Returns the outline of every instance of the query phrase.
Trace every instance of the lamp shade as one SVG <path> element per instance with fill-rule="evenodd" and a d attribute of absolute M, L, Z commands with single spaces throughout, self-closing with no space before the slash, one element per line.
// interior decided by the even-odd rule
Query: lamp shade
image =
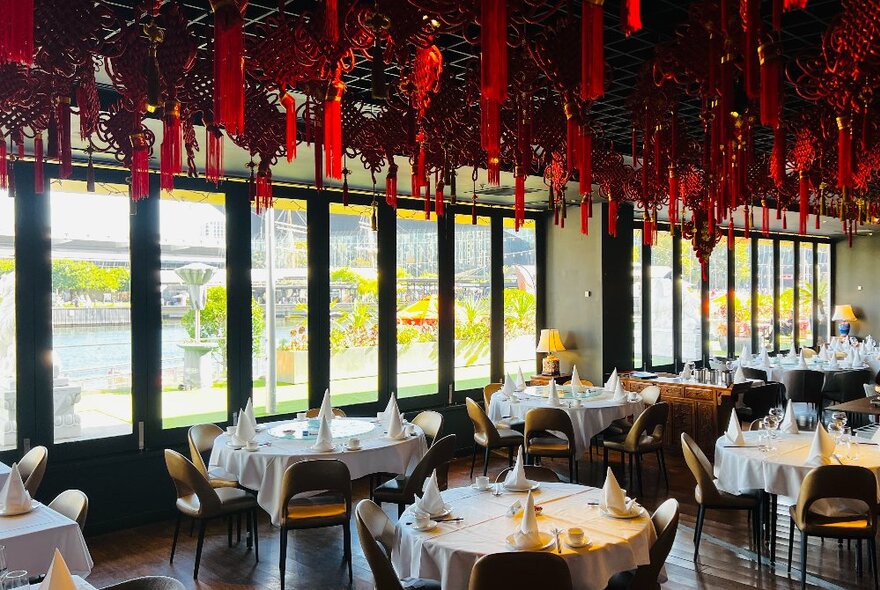
<path fill-rule="evenodd" d="M 536 348 L 536 352 L 549 353 L 566 350 L 561 340 L 558 329 L 542 329 L 538 345 Z"/>
<path fill-rule="evenodd" d="M 833 312 L 832 321 L 844 321 L 849 322 L 856 321 L 856 317 L 854 313 L 851 305 L 846 304 L 844 305 L 836 305 Z"/>

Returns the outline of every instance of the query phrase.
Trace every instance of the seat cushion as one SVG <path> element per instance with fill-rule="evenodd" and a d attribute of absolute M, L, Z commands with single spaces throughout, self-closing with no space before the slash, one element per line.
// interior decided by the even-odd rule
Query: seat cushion
<path fill-rule="evenodd" d="M 635 575 L 635 571 L 624 571 L 613 575 L 609 580 L 605 590 L 630 590 L 630 585 Z"/>
<path fill-rule="evenodd" d="M 739 495 L 720 490 L 718 498 L 713 498 L 711 502 L 707 502 L 702 493 L 700 486 L 696 486 L 694 493 L 695 499 L 698 504 L 705 504 L 705 508 L 745 509 L 755 507 L 758 503 L 758 497 L 746 494 Z"/>
<path fill-rule="evenodd" d="M 325 525 L 329 526 L 346 522 L 348 518 L 346 511 L 347 507 L 344 497 L 336 494 L 328 493 L 313 496 L 293 498 L 287 505 L 286 526 L 293 528 L 306 528 Z"/>
<path fill-rule="evenodd" d="M 569 442 L 565 439 L 553 436 L 541 436 L 530 439 L 526 449 L 527 453 L 531 455 L 548 456 L 559 456 L 568 457 L 570 453 Z"/>
<path fill-rule="evenodd" d="M 401 585 L 404 590 L 441 590 L 441 585 L 439 581 L 425 578 L 405 578 L 401 580 Z"/>
<path fill-rule="evenodd" d="M 176 504 L 179 511 L 185 515 L 196 518 L 205 517 L 211 517 L 252 509 L 256 507 L 256 497 L 239 488 L 224 487 L 214 489 L 221 503 L 219 514 L 204 514 L 202 510 L 202 506 L 198 498 L 194 493 L 177 499 Z"/>
<path fill-rule="evenodd" d="M 232 487 L 238 487 L 238 482 L 236 477 L 219 466 L 213 466 L 208 469 L 208 478 L 213 488 Z"/>
<path fill-rule="evenodd" d="M 811 512 L 805 522 L 798 522 L 796 518 L 796 506 L 790 506 L 790 517 L 795 520 L 797 528 L 809 535 L 834 538 L 870 538 L 874 536 L 874 529 L 865 515 L 838 514 L 827 516 Z"/>
<path fill-rule="evenodd" d="M 523 419 L 510 416 L 506 416 L 494 423 L 497 429 L 514 430 L 520 433 L 522 433 L 524 429 L 525 423 Z"/>
<path fill-rule="evenodd" d="M 403 492 L 408 481 L 408 477 L 404 475 L 398 475 L 375 488 L 373 496 L 376 501 L 381 502 L 389 502 L 394 503 L 401 502 L 405 502 L 405 498 L 403 498 Z"/>
<path fill-rule="evenodd" d="M 523 434 L 512 429 L 498 428 L 501 444 L 501 446 L 510 446 L 522 444 L 523 440 Z"/>
<path fill-rule="evenodd" d="M 620 436 L 603 437 L 603 446 L 611 450 L 623 452 L 632 452 L 632 450 L 627 448 L 625 442 L 628 434 L 618 435 Z M 663 443 L 661 439 L 655 439 L 651 436 L 643 435 L 638 442 L 638 451 L 643 452 L 652 452 L 661 448 Z"/>

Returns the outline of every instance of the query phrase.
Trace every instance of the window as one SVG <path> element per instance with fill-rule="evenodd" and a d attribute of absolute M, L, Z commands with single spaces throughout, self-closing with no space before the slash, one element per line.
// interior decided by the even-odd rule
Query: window
<path fill-rule="evenodd" d="M 820 243 L 816 245 L 817 269 L 817 285 L 816 306 L 818 319 L 816 331 L 817 337 L 817 343 L 823 343 L 828 341 L 830 337 L 831 297 L 831 282 L 832 278 L 831 257 L 831 245 L 826 243 Z"/>
<path fill-rule="evenodd" d="M 773 240 L 759 238 L 757 248 L 757 267 L 754 271 L 757 282 L 757 299 L 758 309 L 756 326 L 759 346 L 763 343 L 771 352 L 774 348 L 774 328 L 773 321 L 774 299 L 773 283 L 774 271 Z"/>
<path fill-rule="evenodd" d="M 512 218 L 503 218 L 503 246 L 502 253 L 504 282 L 503 286 L 504 300 L 504 373 L 514 375 L 520 367 L 526 376 L 536 369 L 536 297 L 535 282 L 536 260 L 536 239 L 535 220 L 528 219 L 516 233 Z"/>
<path fill-rule="evenodd" d="M 471 215 L 455 215 L 455 223 L 455 349 L 455 390 L 463 390 L 481 387 L 490 381 L 491 254 L 491 220 L 486 217 L 478 217 L 476 226 L 471 224 Z"/>
<path fill-rule="evenodd" d="M 1 191 L 0 196 L 0 344 L 0 376 L 2 383 L 4 401 L 0 415 L 0 430 L 2 434 L 0 441 L 0 450 L 9 450 L 17 448 L 16 385 L 17 376 L 16 355 L 15 253 L 15 200 L 8 198 L 7 191 Z"/>
<path fill-rule="evenodd" d="M 814 243 L 801 242 L 799 246 L 798 300 L 798 347 L 812 347 L 814 338 L 813 321 L 813 296 L 814 274 L 813 264 L 814 256 Z"/>
<path fill-rule="evenodd" d="M 398 209 L 397 226 L 397 377 L 398 398 L 411 397 L 438 393 L 438 330 L 439 320 L 438 307 L 439 291 L 438 268 L 438 236 L 436 219 L 426 220 L 422 212 Z"/>
<path fill-rule="evenodd" d="M 673 352 L 673 239 L 669 232 L 662 231 L 657 234 L 655 243 L 650 250 L 650 271 L 651 283 L 650 287 L 651 307 L 651 364 L 655 366 L 672 365 L 674 360 Z"/>
<path fill-rule="evenodd" d="M 227 420 L 227 392 L 226 383 L 227 343 L 226 243 L 225 197 L 222 193 L 205 193 L 176 190 L 172 193 L 163 192 L 159 203 L 162 329 L 161 334 L 162 351 L 161 398 L 163 428 L 183 427 L 198 423 L 223 421 Z"/>
<path fill-rule="evenodd" d="M 307 321 L 308 299 L 308 263 L 306 202 L 287 199 L 274 199 L 273 208 L 258 214 L 251 212 L 252 293 L 252 364 L 254 409 L 257 416 L 291 413 L 307 410 L 308 405 L 308 340 Z"/>
<path fill-rule="evenodd" d="M 736 237 L 734 248 L 734 330 L 735 353 L 739 354 L 746 345 L 751 349 L 752 289 L 751 246 L 752 242 L 750 238 Z"/>
<path fill-rule="evenodd" d="M 633 349 L 634 355 L 633 362 L 633 366 L 637 368 L 643 367 L 642 340 L 642 327 L 643 323 L 642 300 L 642 229 L 633 229 L 633 241 L 632 256 L 633 264 L 632 268 L 633 288 Z"/>
<path fill-rule="evenodd" d="M 87 193 L 71 182 L 64 191 L 58 184 L 52 187 L 49 199 L 51 234 L 54 443 L 60 443 L 132 434 L 132 399 L 130 253 L 130 204 L 127 187 L 114 185 L 100 185 L 97 193 Z"/>
<path fill-rule="evenodd" d="M 793 344 L 795 314 L 794 305 L 795 278 L 794 273 L 794 244 L 790 241 L 779 241 L 779 292 L 778 296 L 779 318 L 779 350 L 789 350 Z"/>
<path fill-rule="evenodd" d="M 709 321 L 709 356 L 714 357 L 728 357 L 728 251 L 723 242 L 714 249 L 710 258 L 708 272 L 709 283 L 708 287 Z"/>
<path fill-rule="evenodd" d="M 680 335 L 681 357 L 682 362 L 693 361 L 702 359 L 702 325 L 701 321 L 702 305 L 701 291 L 702 279 L 702 267 L 693 250 L 690 243 L 682 241 L 681 246 L 681 320 L 681 331 Z"/>
<path fill-rule="evenodd" d="M 329 220 L 330 298 L 330 388 L 335 406 L 377 401 L 378 397 L 378 273 L 376 233 L 371 230 L 371 210 L 368 206 L 331 204 Z"/>

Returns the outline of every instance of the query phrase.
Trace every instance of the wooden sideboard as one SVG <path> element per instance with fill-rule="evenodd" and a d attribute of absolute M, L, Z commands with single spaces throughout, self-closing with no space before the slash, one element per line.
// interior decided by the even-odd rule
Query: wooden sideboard
<path fill-rule="evenodd" d="M 726 430 L 733 407 L 732 388 L 722 386 L 694 383 L 683 383 L 664 378 L 654 379 L 640 379 L 625 375 L 621 375 L 624 388 L 628 391 L 640 391 L 651 385 L 657 385 L 661 391 L 660 400 L 669 403 L 670 409 L 665 432 L 665 448 L 672 453 L 681 454 L 681 445 L 680 436 L 682 432 L 688 433 L 709 457 L 713 458 L 716 439 Z"/>

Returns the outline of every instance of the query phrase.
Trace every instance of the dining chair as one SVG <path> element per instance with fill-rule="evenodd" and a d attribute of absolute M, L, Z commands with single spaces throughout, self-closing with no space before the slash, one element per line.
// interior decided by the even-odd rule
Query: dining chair
<path fill-rule="evenodd" d="M 187 435 L 191 458 L 192 462 L 203 476 L 208 480 L 212 487 L 216 488 L 231 487 L 238 487 L 238 482 L 235 476 L 218 466 L 209 467 L 204 460 L 204 454 L 209 452 L 213 447 L 215 440 L 223 433 L 223 429 L 212 423 L 194 425 L 189 428 Z"/>
<path fill-rule="evenodd" d="M 822 407 L 822 392 L 825 376 L 823 372 L 806 369 L 791 369 L 783 372 L 782 382 L 784 386 L 787 399 L 797 403 L 806 403 L 815 406 L 817 421 L 821 419 Z"/>
<path fill-rule="evenodd" d="M 425 410 L 416 415 L 411 422 L 420 428 L 424 432 L 430 447 L 437 440 L 442 432 L 444 421 L 444 415 L 438 412 L 429 410 Z"/>
<path fill-rule="evenodd" d="M 696 481 L 694 495 L 698 510 L 694 534 L 694 561 L 698 560 L 699 548 L 706 509 L 731 510 L 744 510 L 748 512 L 752 531 L 752 539 L 757 551 L 759 568 L 761 560 L 761 510 L 762 504 L 758 495 L 735 495 L 719 489 L 715 482 L 713 466 L 701 449 L 687 433 L 681 433 L 681 439 L 682 449 L 686 463 Z"/>
<path fill-rule="evenodd" d="M 820 405 L 824 411 L 825 401 L 831 401 L 837 403 L 841 403 L 859 398 L 864 396 L 864 390 L 863 385 L 869 381 L 869 372 L 865 370 L 842 370 L 826 374 L 825 381 L 821 393 L 821 400 Z"/>
<path fill-rule="evenodd" d="M 660 590 L 658 579 L 664 564 L 671 550 L 677 531 L 679 519 L 679 502 L 673 498 L 669 498 L 658 507 L 651 517 L 657 537 L 649 550 L 650 562 L 633 570 L 618 573 L 611 577 L 605 590 Z"/>
<path fill-rule="evenodd" d="M 538 482 L 557 483 L 562 481 L 558 474 L 550 468 L 532 465 L 524 465 L 524 472 L 527 479 Z M 496 483 L 503 482 L 511 470 L 515 469 L 512 467 L 506 467 L 496 478 Z"/>
<path fill-rule="evenodd" d="M 259 562 L 259 553 L 257 523 L 257 505 L 256 498 L 242 489 L 226 487 L 215 489 L 190 460 L 174 450 L 166 449 L 164 454 L 167 470 L 175 486 L 177 515 L 170 560 L 173 564 L 182 516 L 187 516 L 198 522 L 199 527 L 193 578 L 197 580 L 207 522 L 216 518 L 229 517 L 242 514 L 246 514 L 248 534 L 247 547 L 253 546 L 256 561 Z M 232 547 L 232 519 L 228 518 L 228 545 Z"/>
<path fill-rule="evenodd" d="M 280 529 L 280 552 L 279 556 L 280 586 L 282 590 L 285 585 L 285 578 L 288 535 L 289 531 L 341 526 L 343 530 L 344 540 L 344 560 L 348 563 L 349 585 L 352 581 L 352 559 L 350 522 L 352 509 L 352 486 L 350 473 L 346 464 L 336 459 L 324 460 L 300 460 L 287 468 L 282 477 L 280 492 L 281 506 L 284 512 Z"/>
<path fill-rule="evenodd" d="M 320 408 L 311 408 L 306 411 L 306 418 L 317 418 L 320 412 Z M 347 417 L 345 411 L 339 408 L 334 407 L 330 409 L 335 417 L 340 417 L 344 418 Z"/>
<path fill-rule="evenodd" d="M 813 468 L 802 481 L 796 505 L 790 507 L 789 562 L 787 572 L 791 572 L 795 526 L 801 533 L 801 588 L 806 588 L 806 568 L 808 541 L 809 536 L 840 539 L 857 540 L 857 552 L 856 567 L 858 577 L 862 574 L 861 540 L 867 540 L 869 559 L 874 578 L 874 589 L 878 590 L 878 579 L 876 545 L 877 519 L 877 482 L 873 472 L 863 467 L 851 465 L 827 465 Z M 827 499 L 848 500 L 846 512 L 834 514 L 819 513 L 810 509 L 818 501 Z M 857 514 L 851 510 L 859 506 Z"/>
<path fill-rule="evenodd" d="M 163 576 L 143 576 L 114 584 L 103 588 L 102 590 L 184 590 L 185 586 L 179 581 L 174 578 Z"/>
<path fill-rule="evenodd" d="M 569 482 L 578 483 L 577 453 L 572 422 L 568 413 L 562 408 L 533 408 L 526 413 L 523 451 L 528 463 L 529 459 L 552 458 L 560 458 L 567 459 L 569 464 Z M 562 438 L 554 433 L 563 434 Z"/>
<path fill-rule="evenodd" d="M 749 367 L 743 367 L 743 374 L 747 379 L 754 380 L 758 380 L 766 382 L 768 379 L 768 375 L 766 370 Z"/>
<path fill-rule="evenodd" d="M 766 382 L 762 385 L 753 385 L 744 391 L 741 398 L 742 406 L 735 408 L 738 418 L 742 421 L 749 421 L 761 417 L 766 416 L 772 408 L 778 407 L 782 393 L 782 384 L 777 382 Z"/>
<path fill-rule="evenodd" d="M 477 448 L 482 446 L 485 450 L 484 457 L 483 475 L 487 475 L 490 454 L 491 450 L 504 448 L 508 449 L 508 459 L 509 467 L 513 462 L 513 451 L 523 443 L 523 433 L 507 428 L 499 428 L 494 425 L 480 406 L 470 398 L 466 398 L 466 404 L 468 415 L 474 427 L 474 442 L 472 462 L 470 477 L 472 478 L 476 460 Z"/>
<path fill-rule="evenodd" d="M 19 472 L 24 483 L 25 488 L 33 499 L 35 497 L 45 473 L 48 460 L 48 449 L 44 446 L 37 446 L 30 449 L 21 459 L 18 464 Z"/>
<path fill-rule="evenodd" d="M 580 379 L 581 386 L 586 387 L 593 387 L 594 385 L 591 380 L 584 379 Z M 570 379 L 563 382 L 562 386 L 571 385 L 572 381 Z"/>
<path fill-rule="evenodd" d="M 606 433 L 610 436 L 618 435 L 627 433 L 632 427 L 634 419 L 631 415 L 625 417 L 616 419 L 600 434 L 604 436 Z M 639 394 L 647 407 L 655 404 L 659 401 L 661 395 L 661 391 L 659 387 L 655 385 L 649 385 L 640 391 Z M 590 451 L 592 457 L 592 447 Z"/>
<path fill-rule="evenodd" d="M 639 493 L 643 494 L 641 457 L 648 453 L 656 453 L 659 467 L 663 474 L 667 489 L 669 484 L 663 447 L 663 440 L 669 408 L 669 404 L 665 402 L 659 402 L 648 407 L 637 417 L 629 431 L 624 434 L 603 437 L 603 472 L 607 472 L 608 462 L 608 451 L 612 450 L 620 453 L 625 468 L 627 456 L 629 458 L 629 485 L 632 486 L 634 482 L 633 473 L 634 465 L 638 479 Z"/>
<path fill-rule="evenodd" d="M 807 347 L 802 347 L 801 350 L 805 359 L 809 359 L 814 357 L 817 354 L 815 350 L 811 348 Z"/>
<path fill-rule="evenodd" d="M 84 492 L 75 489 L 71 489 L 62 492 L 48 504 L 48 508 L 52 509 L 76 522 L 79 526 L 80 530 L 84 529 L 87 516 L 89 503 L 88 498 Z"/>
<path fill-rule="evenodd" d="M 373 575 L 375 590 L 440 590 L 441 586 L 439 581 L 422 578 L 413 578 L 399 579 L 391 561 L 392 552 L 395 542 L 395 533 L 394 526 L 388 517 L 378 505 L 369 499 L 359 501 L 355 509 L 355 517 L 357 532 L 361 547 Z"/>
<path fill-rule="evenodd" d="M 512 416 L 504 416 L 499 420 L 494 423 L 497 429 L 511 429 L 516 431 L 522 433 L 524 429 L 524 421 L 520 418 Z M 490 383 L 483 387 L 484 410 L 488 416 L 490 409 L 490 405 L 492 396 L 503 388 L 503 383 Z"/>
<path fill-rule="evenodd" d="M 440 490 L 446 489 L 448 478 L 448 465 L 454 459 L 456 438 L 454 434 L 450 434 L 436 441 L 417 464 L 409 475 L 400 475 L 380 485 L 373 490 L 373 499 L 377 504 L 388 503 L 396 504 L 398 508 L 398 516 L 402 515 L 406 505 L 414 503 L 416 494 L 421 495 L 425 482 L 436 469 Z"/>
<path fill-rule="evenodd" d="M 569 590 L 573 589 L 570 570 L 565 560 L 555 553 L 537 552 L 507 552 L 487 554 L 476 561 L 471 572 L 468 590 L 495 590 L 501 588 L 505 590 L 532 590 L 536 588 L 551 588 L 555 590 Z"/>

